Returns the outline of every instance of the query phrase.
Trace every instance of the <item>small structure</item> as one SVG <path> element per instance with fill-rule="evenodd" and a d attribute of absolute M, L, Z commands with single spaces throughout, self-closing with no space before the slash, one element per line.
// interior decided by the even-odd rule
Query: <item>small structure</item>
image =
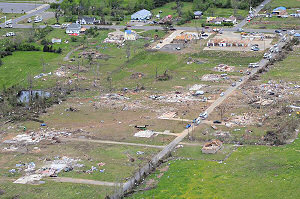
<path fill-rule="evenodd" d="M 249 39 L 241 40 L 233 40 L 218 38 L 214 38 L 216 39 L 210 39 L 207 44 L 208 47 L 211 46 L 229 47 L 248 47 L 250 45 L 250 41 Z"/>
<path fill-rule="evenodd" d="M 52 38 L 51 42 L 54 44 L 55 43 L 61 43 L 61 39 L 57 38 Z"/>
<path fill-rule="evenodd" d="M 279 7 L 275 8 L 272 12 L 273 15 L 286 15 L 287 13 L 287 11 L 285 7 Z"/>
<path fill-rule="evenodd" d="M 75 34 L 73 33 L 78 34 L 79 34 L 81 30 L 81 25 L 76 23 L 73 23 L 69 25 L 66 29 L 66 33 L 69 34 Z"/>
<path fill-rule="evenodd" d="M 82 25 L 84 25 L 88 24 L 89 25 L 93 25 L 94 24 L 96 19 L 95 18 L 95 17 L 82 16 L 80 17 L 79 17 L 76 23 L 78 23 Z"/>
<path fill-rule="evenodd" d="M 124 39 L 127 40 L 132 40 L 132 41 L 136 40 L 137 35 L 135 31 L 131 30 L 125 30 Z"/>
<path fill-rule="evenodd" d="M 236 17 L 232 16 L 230 16 L 230 17 L 226 19 L 226 17 L 224 21 L 224 22 L 236 24 L 237 22 L 237 21 Z"/>
<path fill-rule="evenodd" d="M 205 143 L 202 149 L 202 153 L 209 154 L 213 154 L 217 152 L 217 151 L 221 149 L 222 145 L 222 142 L 221 141 L 216 139 L 217 140 L 213 140 L 210 142 Z"/>
<path fill-rule="evenodd" d="M 141 10 L 131 15 L 131 20 L 136 20 L 140 21 L 147 20 L 151 19 L 152 15 L 151 12 L 145 9 L 144 9 L 142 10 Z"/>
<path fill-rule="evenodd" d="M 200 19 L 202 17 L 203 13 L 202 11 L 195 11 L 194 14 L 194 18 L 196 19 Z"/>
<path fill-rule="evenodd" d="M 34 19 L 34 23 L 38 23 L 43 21 L 43 20 L 42 16 L 36 16 Z"/>
<path fill-rule="evenodd" d="M 221 17 L 207 17 L 206 21 L 207 23 L 216 24 L 229 23 L 236 24 L 237 22 L 236 17 L 232 16 L 231 16 L 227 18 Z"/>
<path fill-rule="evenodd" d="M 161 24 L 172 24 L 172 15 L 167 15 L 169 16 L 166 16 L 159 21 L 158 23 Z"/>

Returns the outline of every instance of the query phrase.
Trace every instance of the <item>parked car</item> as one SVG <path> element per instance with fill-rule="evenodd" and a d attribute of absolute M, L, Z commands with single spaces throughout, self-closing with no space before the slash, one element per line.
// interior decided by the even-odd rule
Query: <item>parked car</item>
<path fill-rule="evenodd" d="M 13 32 L 8 32 L 7 34 L 6 32 L 6 37 L 15 36 L 15 33 Z"/>
<path fill-rule="evenodd" d="M 55 24 L 54 27 L 59 28 L 60 26 L 60 24 Z"/>
<path fill-rule="evenodd" d="M 235 81 L 233 84 L 232 82 L 232 87 L 235 87 L 236 85 Z"/>

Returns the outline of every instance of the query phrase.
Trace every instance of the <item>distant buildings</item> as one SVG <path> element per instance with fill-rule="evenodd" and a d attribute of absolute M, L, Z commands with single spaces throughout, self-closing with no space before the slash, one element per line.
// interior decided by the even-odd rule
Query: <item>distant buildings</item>
<path fill-rule="evenodd" d="M 142 10 L 141 10 L 131 15 L 131 20 L 137 20 L 139 21 L 148 20 L 152 18 L 152 16 L 151 12 L 145 9 L 144 9 Z"/>
<path fill-rule="evenodd" d="M 81 29 L 81 25 L 76 23 L 73 23 L 69 25 L 66 29 L 66 33 L 69 34 L 75 34 L 73 33 L 77 34 L 80 34 Z"/>
<path fill-rule="evenodd" d="M 206 22 L 212 24 L 216 24 L 229 23 L 236 24 L 237 22 L 236 17 L 232 16 L 231 16 L 227 18 L 221 17 L 207 17 L 207 18 Z"/>

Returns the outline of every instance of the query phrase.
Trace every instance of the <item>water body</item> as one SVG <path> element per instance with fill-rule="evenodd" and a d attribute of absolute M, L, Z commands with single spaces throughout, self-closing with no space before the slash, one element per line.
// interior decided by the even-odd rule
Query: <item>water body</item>
<path fill-rule="evenodd" d="M 18 101 L 24 103 L 29 103 L 30 99 L 33 101 L 39 98 L 44 98 L 42 99 L 48 98 L 52 95 L 48 92 L 40 90 L 34 90 L 30 91 L 24 90 L 25 91 L 20 91 L 18 94 Z"/>

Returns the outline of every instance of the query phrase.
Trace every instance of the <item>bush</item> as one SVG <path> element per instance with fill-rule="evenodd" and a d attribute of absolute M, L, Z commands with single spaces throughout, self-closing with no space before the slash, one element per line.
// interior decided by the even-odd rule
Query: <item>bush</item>
<path fill-rule="evenodd" d="M 55 3 L 50 3 L 50 8 L 53 9 L 58 9 L 60 5 L 61 4 Z"/>
<path fill-rule="evenodd" d="M 76 37 L 71 37 L 71 41 L 73 42 L 77 42 L 78 40 L 78 38 Z"/>

